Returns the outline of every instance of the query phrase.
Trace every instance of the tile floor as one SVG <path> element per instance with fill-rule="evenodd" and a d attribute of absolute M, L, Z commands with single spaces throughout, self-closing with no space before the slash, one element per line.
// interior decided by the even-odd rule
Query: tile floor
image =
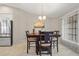
<path fill-rule="evenodd" d="M 11 47 L 0 47 L 0 56 L 37 56 L 35 52 L 35 47 L 31 47 L 31 50 L 30 48 L 28 55 L 27 52 L 26 42 L 21 42 L 21 43 L 14 45 Z M 52 50 L 52 56 L 78 56 L 79 54 L 78 54 L 71 50 L 61 44 L 59 44 L 59 52 L 57 54 L 56 48 Z M 48 55 L 43 55 L 46 56 L 50 56 Z M 39 55 L 38 54 L 38 56 L 39 56 Z"/>

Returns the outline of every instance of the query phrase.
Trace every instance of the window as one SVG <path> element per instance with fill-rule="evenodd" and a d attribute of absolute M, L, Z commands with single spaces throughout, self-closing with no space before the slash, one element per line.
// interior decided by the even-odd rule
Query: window
<path fill-rule="evenodd" d="M 70 35 L 68 35 L 70 40 L 77 41 L 77 37 L 78 35 L 77 31 L 78 29 L 77 24 L 78 26 L 78 20 L 77 16 L 79 15 L 76 14 L 74 15 L 70 17 L 69 17 L 68 21 L 69 19 L 69 21 L 68 25 L 69 23 L 69 29 L 68 27 L 69 33 L 68 34 Z"/>
<path fill-rule="evenodd" d="M 0 36 L 3 36 L 10 35 L 11 29 L 10 21 L 12 18 L 13 17 L 9 14 L 0 14 Z"/>

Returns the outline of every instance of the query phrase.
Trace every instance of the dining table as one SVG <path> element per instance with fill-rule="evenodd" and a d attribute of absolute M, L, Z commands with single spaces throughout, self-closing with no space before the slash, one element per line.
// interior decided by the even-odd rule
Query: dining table
<path fill-rule="evenodd" d="M 38 33 L 29 33 L 28 35 L 29 39 L 30 37 L 33 38 L 33 37 L 36 38 L 36 44 L 35 42 L 36 47 L 35 45 L 36 49 L 36 53 L 38 56 L 39 50 L 39 42 L 40 34 Z M 54 37 L 57 39 L 57 53 L 58 51 L 58 39 L 61 35 L 56 33 L 59 31 L 55 31 L 53 32 L 57 32 L 51 36 Z"/>

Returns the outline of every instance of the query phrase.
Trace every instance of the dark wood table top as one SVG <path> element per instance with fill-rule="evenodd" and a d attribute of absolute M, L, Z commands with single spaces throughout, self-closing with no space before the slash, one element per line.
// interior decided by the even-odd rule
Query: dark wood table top
<path fill-rule="evenodd" d="M 36 37 L 40 35 L 37 33 L 30 33 L 26 36 L 31 37 Z"/>
<path fill-rule="evenodd" d="M 41 35 L 37 33 L 36 33 L 30 33 L 29 32 L 28 37 L 37 37 Z M 54 34 L 51 36 L 56 37 L 60 37 L 62 35 L 58 34 Z"/>

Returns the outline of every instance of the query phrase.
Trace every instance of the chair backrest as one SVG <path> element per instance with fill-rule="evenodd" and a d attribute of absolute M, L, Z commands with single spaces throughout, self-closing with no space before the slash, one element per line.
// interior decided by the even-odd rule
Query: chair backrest
<path fill-rule="evenodd" d="M 50 32 L 45 31 L 47 32 L 41 32 L 40 30 L 40 34 L 41 36 L 40 41 L 42 41 L 42 40 L 46 42 L 44 43 L 47 43 L 52 42 L 53 32 L 48 31 Z"/>
<path fill-rule="evenodd" d="M 28 36 L 29 32 L 30 31 L 25 31 L 26 33 L 26 38 Z"/>
<path fill-rule="evenodd" d="M 54 34 L 57 34 L 55 35 L 59 34 L 59 31 L 54 31 Z"/>

